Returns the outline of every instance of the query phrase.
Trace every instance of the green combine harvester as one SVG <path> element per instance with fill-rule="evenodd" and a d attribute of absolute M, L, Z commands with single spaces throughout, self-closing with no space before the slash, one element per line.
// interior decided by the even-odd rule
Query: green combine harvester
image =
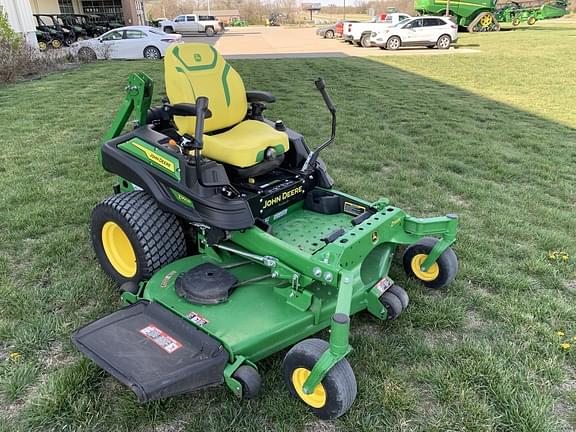
<path fill-rule="evenodd" d="M 538 20 L 562 17 L 567 13 L 565 0 L 560 0 L 553 2 L 537 2 L 523 3 L 511 2 L 497 8 L 497 0 L 474 0 L 470 1 L 450 0 L 415 0 L 415 11 L 422 15 L 446 15 L 447 10 L 459 26 L 464 27 L 470 32 L 483 32 L 500 31 L 500 22 L 508 22 L 516 26 L 523 22 L 533 25 Z"/>

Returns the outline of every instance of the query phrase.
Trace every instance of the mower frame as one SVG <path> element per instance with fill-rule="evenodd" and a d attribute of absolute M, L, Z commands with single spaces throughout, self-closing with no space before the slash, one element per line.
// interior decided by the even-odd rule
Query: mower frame
<path fill-rule="evenodd" d="M 231 231 L 228 238 L 215 244 L 207 240 L 205 227 L 195 221 L 198 228 L 197 245 L 199 254 L 176 261 L 164 267 L 147 282 L 141 282 L 137 291 L 125 290 L 121 297 L 125 303 L 132 304 L 142 300 L 155 301 L 221 342 L 231 356 L 224 372 L 224 382 L 238 396 L 242 396 L 242 386 L 232 375 L 243 363 L 255 367 L 255 362 L 325 328 L 330 327 L 329 348 L 316 363 L 303 387 L 304 393 L 311 393 L 331 369 L 352 350 L 349 341 L 350 315 L 365 309 L 380 320 L 387 320 L 388 312 L 379 299 L 394 283 L 388 274 L 396 246 L 414 244 L 427 235 L 441 237 L 420 267 L 426 272 L 455 241 L 458 219 L 456 215 L 427 218 L 416 218 L 389 204 L 389 200 L 385 198 L 370 202 L 330 189 L 330 193 L 366 210 L 365 217 L 359 219 L 352 229 L 323 246 L 317 253 L 307 253 L 255 226 L 246 229 Z M 268 291 L 283 297 L 297 315 L 313 311 L 312 323 L 307 322 L 278 331 L 276 335 L 280 342 L 272 346 L 261 340 L 243 341 L 242 346 L 228 344 L 224 336 L 207 325 L 200 325 L 189 315 L 203 309 L 186 302 L 179 302 L 174 289 L 164 289 L 173 285 L 173 276 L 195 264 L 207 262 L 233 266 L 238 265 L 238 258 L 261 266 L 261 278 L 273 280 Z M 152 97 L 153 82 L 145 73 L 134 73 L 129 78 L 125 97 L 104 140 L 109 141 L 119 137 L 132 115 L 136 118 L 135 127 L 146 125 Z M 121 177 L 116 192 L 133 190 L 135 185 Z M 301 200 L 283 210 L 287 217 L 303 208 Z M 186 203 L 187 197 L 172 196 L 177 204 Z M 319 290 L 330 291 L 332 299 L 319 295 Z M 372 259 L 368 256 L 375 251 L 379 257 Z"/>

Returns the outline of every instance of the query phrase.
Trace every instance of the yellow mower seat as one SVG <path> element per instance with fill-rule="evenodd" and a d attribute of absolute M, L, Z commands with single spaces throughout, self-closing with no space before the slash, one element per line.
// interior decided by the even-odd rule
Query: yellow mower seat
<path fill-rule="evenodd" d="M 184 103 L 194 103 L 199 96 L 206 96 L 209 100 L 208 106 L 213 116 L 205 120 L 203 156 L 214 160 L 241 168 L 250 167 L 264 160 L 264 156 L 268 148 L 274 148 L 277 155 L 285 153 L 289 148 L 288 135 L 263 122 L 255 120 L 245 120 L 248 108 L 244 83 L 239 75 L 212 46 L 205 44 L 176 44 L 168 48 L 164 59 L 166 91 L 171 104 Z M 179 134 L 194 135 L 196 121 L 195 117 L 174 116 L 174 120 Z"/>

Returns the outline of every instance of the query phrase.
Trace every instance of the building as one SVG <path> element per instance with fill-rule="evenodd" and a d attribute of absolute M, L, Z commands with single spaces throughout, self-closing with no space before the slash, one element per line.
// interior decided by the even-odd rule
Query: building
<path fill-rule="evenodd" d="M 146 21 L 144 10 L 143 0 L 0 0 L 0 6 L 3 5 L 11 23 L 16 30 L 23 33 L 29 31 L 29 23 L 35 23 L 32 14 L 53 14 L 66 13 L 89 14 L 101 14 L 113 17 L 118 21 L 130 25 L 144 25 Z M 18 23 L 23 20 L 28 25 L 25 29 Z"/>
<path fill-rule="evenodd" d="M 33 46 L 37 46 L 37 43 L 35 31 L 36 24 L 32 14 L 31 6 L 28 0 L 0 0 L 0 13 L 6 14 L 9 22 L 13 29 L 22 34 L 28 43 Z"/>

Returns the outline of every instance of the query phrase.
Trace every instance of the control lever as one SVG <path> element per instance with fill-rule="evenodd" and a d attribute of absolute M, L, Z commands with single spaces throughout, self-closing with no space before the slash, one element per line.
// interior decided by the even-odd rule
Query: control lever
<path fill-rule="evenodd" d="M 302 171 L 305 172 L 309 171 L 310 169 L 314 169 L 315 164 L 321 151 L 334 142 L 336 133 L 336 109 L 332 101 L 325 88 L 325 83 L 322 78 L 318 78 L 315 82 L 316 87 L 320 92 L 327 107 L 330 112 L 332 117 L 331 130 L 331 134 L 330 138 L 309 154 L 302 167 Z"/>

